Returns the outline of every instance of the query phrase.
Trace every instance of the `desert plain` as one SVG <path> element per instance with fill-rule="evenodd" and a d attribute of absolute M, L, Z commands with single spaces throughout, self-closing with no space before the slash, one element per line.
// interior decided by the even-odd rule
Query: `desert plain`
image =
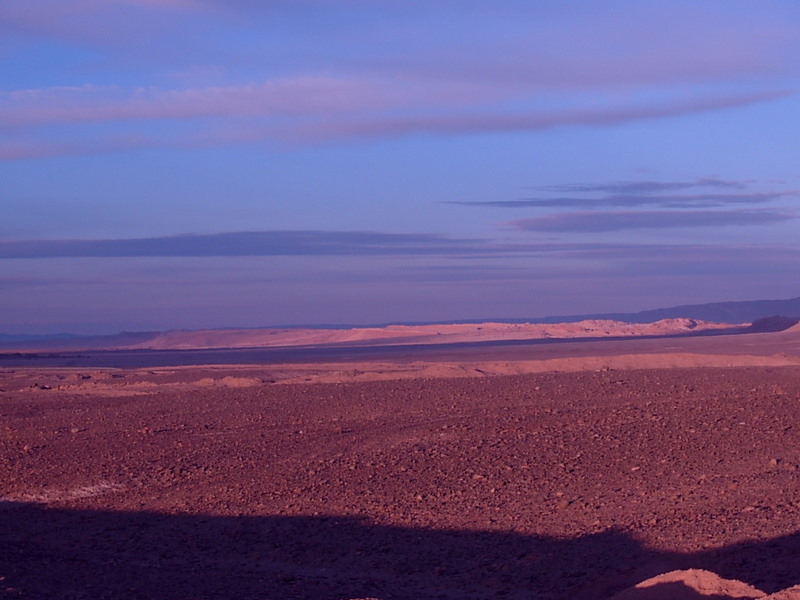
<path fill-rule="evenodd" d="M 686 337 L 649 335 L 645 338 L 522 342 L 338 346 L 301 352 L 185 354 L 181 363 L 162 353 L 6 354 L 0 361 L 0 598 L 282 599 L 344 600 L 353 599 L 655 599 L 798 598 L 800 579 L 800 327 L 782 331 Z"/>

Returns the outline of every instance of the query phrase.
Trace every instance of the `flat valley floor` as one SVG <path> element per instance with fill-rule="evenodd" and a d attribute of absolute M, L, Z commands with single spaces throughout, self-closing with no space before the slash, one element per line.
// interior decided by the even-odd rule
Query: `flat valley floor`
<path fill-rule="evenodd" d="M 800 582 L 800 366 L 782 366 L 609 369 L 464 378 L 416 378 L 280 385 L 266 366 L 245 369 L 198 367 L 148 371 L 2 368 L 0 384 L 0 598 L 285 599 L 602 599 L 651 576 L 677 568 L 704 568 L 772 593 Z"/>

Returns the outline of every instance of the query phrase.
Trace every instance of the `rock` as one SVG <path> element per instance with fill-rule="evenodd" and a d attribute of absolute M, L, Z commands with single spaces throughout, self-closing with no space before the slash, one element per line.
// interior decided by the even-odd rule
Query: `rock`
<path fill-rule="evenodd" d="M 800 585 L 797 585 L 790 588 L 770 595 L 765 597 L 764 600 L 800 600 Z"/>
<path fill-rule="evenodd" d="M 711 572 L 697 569 L 679 571 L 672 571 L 647 580 L 614 596 L 610 600 L 700 600 L 704 596 L 719 600 L 723 598 L 753 600 L 766 597 L 765 593 L 745 583 L 734 580 L 726 580 Z M 780 600 L 795 600 L 792 596 Z"/>

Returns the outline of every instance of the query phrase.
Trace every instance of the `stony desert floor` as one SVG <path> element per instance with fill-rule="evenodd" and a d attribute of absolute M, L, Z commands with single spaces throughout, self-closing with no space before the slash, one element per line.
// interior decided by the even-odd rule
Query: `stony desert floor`
<path fill-rule="evenodd" d="M 800 583 L 800 366 L 600 367 L 588 361 L 582 370 L 473 377 L 415 377 L 306 383 L 296 370 L 282 378 L 274 366 L 187 367 L 179 369 L 1 369 L 0 386 L 0 598 L 305 599 L 605 599 L 651 577 L 676 569 L 705 569 L 771 594 Z M 673 597 L 717 599 L 734 596 L 693 594 Z"/>

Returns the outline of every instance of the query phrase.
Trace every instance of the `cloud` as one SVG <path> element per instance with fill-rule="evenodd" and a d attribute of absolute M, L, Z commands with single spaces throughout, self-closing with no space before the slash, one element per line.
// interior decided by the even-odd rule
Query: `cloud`
<path fill-rule="evenodd" d="M 484 1 L 352 0 L 49 0 L 4 0 L 0 5 L 0 25 L 38 35 L 70 39 L 107 46 L 122 37 L 131 46 L 141 41 L 132 33 L 164 28 L 169 36 L 185 30 L 185 21 L 202 17 L 203 26 L 216 28 L 245 19 L 271 33 L 271 25 L 291 23 L 300 35 L 319 34 L 318 20 L 331 20 L 330 33 L 340 41 L 376 40 L 373 56 L 379 69 L 397 72 L 415 72 L 431 81 L 449 79 L 536 83 L 539 88 L 564 89 L 719 80 L 774 71 L 792 59 L 791 44 L 797 40 L 790 12 L 773 3 L 757 12 L 739 10 L 728 1 L 725 8 L 702 6 L 689 2 L 629 2 L 622 11 L 595 7 L 590 3 L 580 7 L 561 7 L 553 3 L 506 1 L 501 5 Z M 382 39 L 391 42 L 401 29 L 414 51 L 381 53 Z M 369 64 L 361 55 L 355 64 Z M 356 27 L 341 25 L 350 20 Z"/>
<path fill-rule="evenodd" d="M 97 140 L 83 140 L 71 142 L 41 140 L 37 139 L 21 141 L 0 142 L 0 161 L 7 161 L 37 159 L 56 157 L 89 155 L 104 153 L 113 153 L 146 148 L 181 147 L 187 147 L 187 140 L 168 139 L 163 136 L 147 138 L 139 135 L 134 136 L 128 135 L 122 136 L 118 135 Z M 201 143 L 191 143 L 190 147 L 200 147 Z"/>
<path fill-rule="evenodd" d="M 131 96 L 112 88 L 79 87 L 7 92 L 0 95 L 0 129 L 16 135 L 0 141 L 0 159 L 9 160 L 165 147 L 194 148 L 260 143 L 300 145 L 363 139 L 400 137 L 414 134 L 457 135 L 508 132 L 529 132 L 569 126 L 605 126 L 713 111 L 771 101 L 786 96 L 785 91 L 683 100 L 665 104 L 551 111 L 533 110 L 515 112 L 468 108 L 466 104 L 485 102 L 481 91 L 464 95 L 462 87 L 406 87 L 387 82 L 321 77 L 278 80 L 259 85 L 167 91 L 140 90 Z M 188 128 L 138 128 L 135 135 L 114 134 L 112 129 L 86 129 L 83 135 L 53 141 L 19 133 L 34 126 L 70 126 L 83 123 L 117 123 L 156 120 L 189 122 Z M 407 116 L 410 111 L 421 116 Z M 445 114 L 441 108 L 451 106 Z"/>
<path fill-rule="evenodd" d="M 77 240 L 12 240 L 0 241 L 0 259 L 23 258 L 96 257 L 110 258 L 130 257 L 288 256 L 407 255 L 466 255 L 500 251 L 488 246 L 485 241 L 468 239 L 453 239 L 431 234 L 396 234 L 367 232 L 305 231 L 264 231 L 260 232 L 237 232 L 213 234 L 195 234 L 135 239 Z"/>
<path fill-rule="evenodd" d="M 202 1 L 194 0 L 71 0 L 67 2 L 60 0 L 5 0 L 0 6 L 0 28 L 45 36 L 62 36 L 93 40 L 109 40 L 109 32 L 91 32 L 91 26 L 97 23 L 96 18 L 108 19 L 108 28 L 120 31 L 113 25 L 123 25 L 126 17 L 130 21 L 132 15 L 151 17 L 149 23 L 153 24 L 153 17 L 173 17 L 175 12 L 192 12 L 205 11 L 207 7 Z"/>
<path fill-rule="evenodd" d="M 548 232 L 601 233 L 637 229 L 659 229 L 705 227 L 764 225 L 785 222 L 798 217 L 793 212 L 776 209 L 762 209 L 760 210 L 738 210 L 722 211 L 700 210 L 649 211 L 587 212 L 576 212 L 515 220 L 507 224 L 522 231 Z"/>
<path fill-rule="evenodd" d="M 65 48 L 65 68 L 47 74 L 54 81 L 77 80 L 73 86 L 0 92 L 0 132 L 44 132 L 47 139 L 0 140 L 0 155 L 10 159 L 56 156 L 60 144 L 65 155 L 130 149 L 127 141 L 117 142 L 120 129 L 137 127 L 144 139 L 136 147 L 194 147 L 259 143 L 298 144 L 417 135 L 462 135 L 504 132 L 534 132 L 556 127 L 606 126 L 748 106 L 789 96 L 774 76 L 785 71 L 798 36 L 777 7 L 755 17 L 733 9 L 702 9 L 658 3 L 614 13 L 589 6 L 576 10 L 518 2 L 505 3 L 502 9 L 485 2 L 470 2 L 457 27 L 452 27 L 452 12 L 461 3 L 348 0 L 73 0 L 7 0 L 0 4 L 0 37 L 6 31 L 35 37 L 15 47 L 20 59 Z M 169 89 L 175 73 L 199 72 L 206 65 L 218 74 L 201 80 L 218 84 Z M 93 46 L 91 59 L 63 45 L 64 39 Z M 116 87 L 87 84 L 85 77 L 121 84 Z M 233 36 L 246 36 L 243 46 L 229 43 Z M 321 28 L 322 15 L 333 18 L 332 26 Z M 398 44 L 402 32 L 411 34 L 406 46 Z"/>
<path fill-rule="evenodd" d="M 695 98 L 656 105 L 646 105 L 561 111 L 499 112 L 449 114 L 415 117 L 396 116 L 391 118 L 329 121 L 318 125 L 295 127 L 285 130 L 286 139 L 309 142 L 336 139 L 359 138 L 383 138 L 414 134 L 453 135 L 488 133 L 540 131 L 563 126 L 600 126 L 615 125 L 631 122 L 701 113 L 740 107 L 776 100 L 787 96 L 790 92 L 774 91 L 712 98 Z"/>
<path fill-rule="evenodd" d="M 436 50 L 406 58 L 418 69 L 437 78 L 461 77 L 495 82 L 526 81 L 536 83 L 539 89 L 627 89 L 638 87 L 730 80 L 796 70 L 791 58 L 797 44 L 796 12 L 773 3 L 758 14 L 734 2 L 726 3 L 725 7 L 706 2 L 654 2 L 618 2 L 613 8 L 597 3 L 584 3 L 580 5 L 544 6 L 540 3 L 520 3 L 514 8 L 487 3 L 473 13 L 482 20 L 481 32 L 470 39 L 469 47 L 460 47 L 446 29 L 442 32 L 440 44 L 429 44 Z M 503 22 L 502 37 L 495 35 L 492 27 Z"/>
<path fill-rule="evenodd" d="M 718 207 L 734 204 L 760 204 L 770 202 L 789 195 L 796 195 L 796 191 L 768 192 L 741 194 L 648 195 L 629 195 L 603 196 L 595 198 L 585 197 L 556 197 L 474 202 L 451 201 L 446 203 L 465 206 L 480 206 L 506 208 L 588 208 L 655 206 L 667 208 L 685 208 Z"/>
<path fill-rule="evenodd" d="M 378 273 L 416 272 L 423 281 L 437 281 L 437 271 L 445 279 L 479 280 L 503 279 L 502 272 L 512 279 L 535 273 L 542 275 L 585 269 L 590 265 L 604 265 L 603 269 L 627 269 L 640 264 L 636 269 L 659 271 L 662 265 L 685 265 L 700 262 L 719 265 L 726 262 L 743 261 L 747 264 L 779 260 L 784 266 L 798 257 L 800 249 L 787 247 L 681 244 L 521 242 L 502 242 L 483 239 L 452 238 L 434 234 L 402 234 L 374 232 L 306 230 L 290 231 L 233 232 L 213 234 L 193 234 L 134 239 L 14 240 L 0 241 L 0 259 L 136 259 L 149 261 L 136 276 L 144 282 L 153 279 L 154 268 L 164 269 L 162 258 L 194 258 L 204 260 L 193 268 L 181 261 L 162 281 L 191 272 L 195 276 L 211 275 L 217 281 L 232 274 L 231 265 L 226 262 L 212 262 L 232 258 L 256 260 L 260 257 L 305 257 L 310 261 L 301 268 L 328 273 L 314 276 L 336 280 L 351 271 L 373 277 Z M 355 258 L 404 257 L 415 262 L 397 263 L 391 268 L 383 261 L 377 271 Z M 336 268 L 329 272 L 317 262 L 324 257 L 350 257 L 343 269 Z M 32 280 L 26 270 L 21 270 L 18 283 Z M 295 266 L 283 273 L 289 279 L 297 275 Z M 244 278 L 251 277 L 252 266 L 239 273 Z M 519 259 L 523 262 L 496 262 L 497 258 Z M 63 276 L 63 267 L 54 270 L 59 281 Z M 444 263 L 416 262 L 443 259 Z M 104 277 L 113 277 L 110 270 Z"/>
<path fill-rule="evenodd" d="M 581 184 L 565 184 L 536 187 L 536 191 L 553 191 L 577 194 L 573 196 L 562 195 L 514 200 L 479 201 L 475 202 L 453 201 L 444 203 L 464 206 L 521 209 L 527 208 L 572 209 L 591 209 L 528 218 L 513 221 L 509 224 L 516 229 L 556 232 L 578 231 L 591 232 L 617 231 L 631 229 L 673 228 L 758 224 L 783 221 L 795 217 L 794 213 L 773 209 L 720 211 L 698 210 L 705 208 L 722 208 L 740 205 L 760 205 L 798 194 L 799 190 L 788 190 L 753 192 L 740 192 L 753 182 L 726 180 L 715 178 L 700 178 L 686 181 L 655 181 L 651 180 Z M 651 207 L 676 210 L 624 211 L 603 211 L 609 208 L 634 208 Z M 688 190 L 695 193 L 663 193 Z"/>
<path fill-rule="evenodd" d="M 104 258 L 233 257 L 267 257 L 274 256 L 315 257 L 338 256 L 364 257 L 381 256 L 442 257 L 470 259 L 547 254 L 558 256 L 572 256 L 577 253 L 610 248 L 607 244 L 521 243 L 503 243 L 482 239 L 453 238 L 435 234 L 385 233 L 381 232 L 308 230 L 304 231 L 269 231 L 230 232 L 213 234 L 191 234 L 144 238 L 121 239 L 25 240 L 0 240 L 0 259 Z"/>
<path fill-rule="evenodd" d="M 437 104 L 455 95 L 446 88 L 439 87 L 425 90 L 411 86 L 398 86 L 392 82 L 318 76 L 278 79 L 249 85 L 172 90 L 145 88 L 131 91 L 113 87 L 83 86 L 22 90 L 0 93 L 0 125 L 12 129 L 42 125 L 141 120 L 192 119 L 215 117 L 223 118 L 308 116 L 391 109 L 410 104 Z"/>
<path fill-rule="evenodd" d="M 301 118 L 336 116 L 335 120 L 300 122 L 284 129 L 285 137 L 306 139 L 394 135 L 421 132 L 445 134 L 544 129 L 558 126 L 615 124 L 644 119 L 658 118 L 725 109 L 772 101 L 788 96 L 787 91 L 770 91 L 725 96 L 684 98 L 657 105 L 632 105 L 558 111 L 532 109 L 520 112 L 464 110 L 512 93 L 471 84 L 446 84 L 423 85 L 419 82 L 323 76 L 303 76 L 278 79 L 248 85 L 171 90 L 144 88 L 133 90 L 89 85 L 0 92 L 0 126 L 10 129 L 47 125 L 143 120 L 262 117 Z M 399 109 L 412 109 L 433 114 L 411 117 L 400 114 L 379 117 L 374 114 Z M 634 191 L 632 182 L 622 182 L 617 191 Z M 699 180 L 694 185 L 720 185 L 714 180 Z M 560 191 L 601 191 L 585 186 Z M 352 121 L 342 120 L 341 114 L 356 114 Z M 448 114 L 441 114 L 438 108 L 449 106 Z"/>
<path fill-rule="evenodd" d="M 716 188 L 741 190 L 746 188 L 749 182 L 721 179 L 714 177 L 706 177 L 687 181 L 661 181 L 653 180 L 623 181 L 603 183 L 590 183 L 564 184 L 534 187 L 534 190 L 556 192 L 601 192 L 615 194 L 647 194 L 680 191 L 695 188 Z"/>
<path fill-rule="evenodd" d="M 739 262 L 743 261 L 755 266 L 796 260 L 800 253 L 800 246 L 793 247 L 784 245 L 776 246 L 765 244 L 669 244 L 625 243 L 577 243 L 563 245 L 561 249 L 562 256 L 571 258 L 590 259 L 630 264 L 635 262 L 652 266 L 663 263 L 685 264 L 691 262 L 707 264 L 718 264 L 726 261 Z"/>

